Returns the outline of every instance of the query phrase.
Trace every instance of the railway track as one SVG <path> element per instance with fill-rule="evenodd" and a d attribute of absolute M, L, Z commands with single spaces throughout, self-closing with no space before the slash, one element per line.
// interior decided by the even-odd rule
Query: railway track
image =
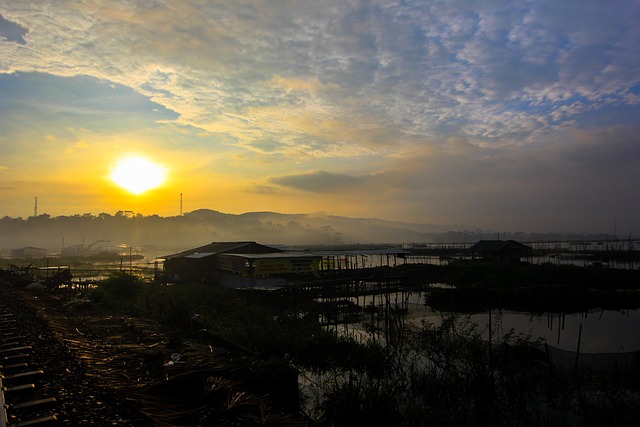
<path fill-rule="evenodd" d="M 54 330 L 46 310 L 38 301 L 48 301 L 54 312 L 62 306 L 58 297 L 48 293 L 23 291 L 24 283 L 17 283 L 9 278 L 0 276 L 0 350 L 8 350 L 0 355 L 0 373 L 2 379 L 3 401 L 0 407 L 0 426 L 37 426 L 61 425 L 98 427 L 115 425 L 137 427 L 153 425 L 147 416 L 141 415 L 134 402 L 127 399 L 126 395 L 113 389 L 108 380 L 96 374 L 90 362 L 68 345 L 67 338 L 80 334 L 80 329 L 84 330 L 83 322 L 72 315 L 67 320 L 65 314 L 61 314 L 61 321 L 69 321 L 72 325 L 56 325 Z M 21 388 L 10 389 L 15 386 L 25 386 Z M 120 353 L 114 348 L 114 354 Z M 113 367 L 118 371 L 122 367 Z"/>
<path fill-rule="evenodd" d="M 0 305 L 0 397 L 2 405 L 0 416 L 0 427 L 44 426 L 57 424 L 58 418 L 56 413 L 57 399 L 51 396 L 42 384 L 48 380 L 45 371 L 35 364 L 34 350 L 31 344 L 32 337 L 24 335 L 10 307 L 3 302 Z"/>
<path fill-rule="evenodd" d="M 269 372 L 257 373 L 255 363 L 244 355 L 185 336 L 173 347 L 165 347 L 173 336 L 148 320 L 67 305 L 75 296 L 67 291 L 53 292 L 24 291 L 23 285 L 4 281 L 0 278 L 0 352 L 0 372 L 2 380 L 3 400 L 0 410 L 0 427 L 61 425 L 80 426 L 126 426 L 137 427 L 159 425 L 262 425 L 269 420 L 269 425 L 305 426 L 309 423 L 295 414 L 290 414 L 275 407 L 268 393 L 280 386 Z M 179 351 L 180 363 L 165 367 L 166 357 Z"/>

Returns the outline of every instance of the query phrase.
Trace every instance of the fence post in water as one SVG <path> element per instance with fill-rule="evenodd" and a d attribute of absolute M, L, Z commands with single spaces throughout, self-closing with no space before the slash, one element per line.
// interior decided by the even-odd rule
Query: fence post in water
<path fill-rule="evenodd" d="M 489 368 L 492 376 L 493 376 L 492 357 L 492 312 L 491 305 L 489 305 L 489 335 L 488 356 Z"/>
<path fill-rule="evenodd" d="M 582 325 L 581 323 L 579 327 L 578 340 L 576 354 L 575 364 L 574 369 L 576 380 L 578 376 L 578 366 L 580 350 L 581 339 Z"/>

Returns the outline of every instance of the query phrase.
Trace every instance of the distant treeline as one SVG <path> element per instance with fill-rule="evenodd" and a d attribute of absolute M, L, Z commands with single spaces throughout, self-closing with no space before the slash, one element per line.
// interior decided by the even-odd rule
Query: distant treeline
<path fill-rule="evenodd" d="M 370 218 L 351 218 L 318 214 L 283 214 L 271 212 L 256 212 L 240 214 L 228 214 L 206 209 L 201 209 L 178 216 L 163 217 L 156 215 L 145 216 L 131 211 L 119 211 L 112 215 L 107 213 L 74 215 L 53 217 L 47 214 L 23 218 L 13 218 L 6 216 L 0 219 L 0 249 L 10 249 L 28 246 L 39 247 L 53 250 L 72 245 L 88 244 L 100 240 L 107 240 L 114 244 L 173 250 L 193 247 L 216 241 L 256 241 L 263 244 L 282 245 L 317 245 L 328 246 L 381 244 L 442 243 L 446 242 L 471 243 L 485 239 L 511 239 L 524 242 L 543 241 L 608 240 L 614 236 L 603 234 L 556 233 L 533 233 L 518 231 L 498 231 L 474 230 L 454 225 L 412 224 Z"/>

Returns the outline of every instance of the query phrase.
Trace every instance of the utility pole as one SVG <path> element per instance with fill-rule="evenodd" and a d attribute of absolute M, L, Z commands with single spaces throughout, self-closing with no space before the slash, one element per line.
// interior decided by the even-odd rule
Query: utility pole
<path fill-rule="evenodd" d="M 38 215 L 38 198 L 36 195 L 35 199 L 34 210 L 34 217 L 37 217 Z"/>
<path fill-rule="evenodd" d="M 184 194 L 180 193 L 180 216 L 183 216 L 183 195 Z"/>

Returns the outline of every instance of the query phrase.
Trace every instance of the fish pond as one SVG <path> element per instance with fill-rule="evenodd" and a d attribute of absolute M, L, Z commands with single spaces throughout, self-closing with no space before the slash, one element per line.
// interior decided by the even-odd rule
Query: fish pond
<path fill-rule="evenodd" d="M 640 351 L 640 310 L 636 309 L 629 310 L 595 309 L 574 313 L 551 312 L 535 313 L 523 311 L 494 309 L 480 312 L 460 312 L 435 310 L 428 305 L 428 293 L 416 291 L 399 291 L 336 299 L 319 299 L 320 304 L 328 304 L 339 308 L 330 316 L 325 316 L 322 320 L 326 329 L 339 335 L 355 338 L 359 341 L 385 341 L 394 328 L 402 327 L 419 328 L 424 321 L 438 326 L 443 319 L 453 315 L 476 325 L 487 340 L 513 332 L 528 335 L 533 339 L 541 339 L 549 345 L 567 351 L 577 351 L 580 340 L 579 352 L 592 353 L 612 353 Z M 362 316 L 353 316 L 357 312 L 362 312 Z"/>

